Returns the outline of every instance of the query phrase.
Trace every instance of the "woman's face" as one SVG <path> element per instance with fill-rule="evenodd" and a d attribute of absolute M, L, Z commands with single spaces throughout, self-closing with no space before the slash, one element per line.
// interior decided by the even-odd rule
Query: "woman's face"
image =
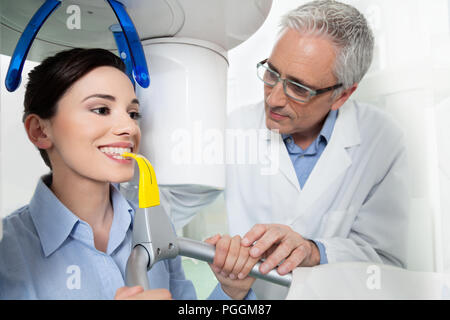
<path fill-rule="evenodd" d="M 73 175 L 78 175 L 92 180 L 104 182 L 123 182 L 132 179 L 134 172 L 134 164 L 132 159 L 124 159 L 118 155 L 124 152 L 138 153 L 141 134 L 137 119 L 139 118 L 139 103 L 136 97 L 132 83 L 126 75 L 116 68 L 104 66 L 93 70 L 73 84 L 58 102 L 56 115 L 48 120 L 47 135 L 51 141 L 51 146 L 47 151 L 51 161 L 54 174 Z"/>

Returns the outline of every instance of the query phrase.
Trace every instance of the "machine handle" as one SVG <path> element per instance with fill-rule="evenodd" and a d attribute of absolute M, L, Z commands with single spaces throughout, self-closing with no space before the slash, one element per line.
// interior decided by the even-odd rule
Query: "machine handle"
<path fill-rule="evenodd" d="M 214 258 L 215 252 L 215 247 L 207 243 L 186 238 L 178 237 L 179 255 L 180 255 L 196 259 L 210 263 L 212 263 Z M 279 274 L 275 269 L 266 274 L 262 274 L 259 270 L 261 263 L 260 261 L 251 269 L 250 276 L 281 285 L 286 287 L 290 287 L 292 280 L 292 273 L 287 273 L 289 274 L 283 276 Z"/>
<path fill-rule="evenodd" d="M 128 76 L 134 87 L 135 87 L 135 81 L 133 75 L 133 64 L 131 58 L 131 53 L 122 30 L 119 24 L 114 24 L 109 28 L 113 35 L 115 39 L 119 54 L 120 57 L 124 63 L 126 67 L 126 72 Z"/>
<path fill-rule="evenodd" d="M 147 64 L 141 42 L 133 22 L 129 16 L 126 10 L 124 5 L 118 1 L 114 0 L 106 0 L 109 4 L 114 12 L 119 23 L 122 29 L 124 37 L 129 48 L 129 52 L 131 53 L 131 59 L 133 67 L 134 76 L 138 84 L 143 88 L 148 88 L 150 84 L 150 79 L 148 71 Z"/>
<path fill-rule="evenodd" d="M 14 92 L 21 83 L 21 75 L 26 58 L 36 36 L 40 29 L 47 19 L 57 7 L 61 5 L 61 1 L 55 0 L 47 0 L 38 10 L 33 16 L 27 25 L 18 42 L 12 56 L 5 81 L 5 86 L 9 92 Z"/>

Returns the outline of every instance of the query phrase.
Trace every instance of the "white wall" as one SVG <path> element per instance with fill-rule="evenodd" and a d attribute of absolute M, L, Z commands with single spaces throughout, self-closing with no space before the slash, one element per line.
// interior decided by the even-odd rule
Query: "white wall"
<path fill-rule="evenodd" d="M 29 142 L 22 124 L 23 106 L 23 102 L 28 73 L 38 64 L 27 60 L 22 76 L 22 82 L 19 88 L 13 93 L 8 92 L 5 87 L 4 82 L 9 64 L 10 57 L 1 55 L 1 82 L 0 86 L 1 90 L 0 105 L 0 174 L 1 178 L 0 183 L 1 196 L 0 200 L 1 208 L 0 216 L 3 217 L 20 207 L 28 203 L 31 198 L 38 180 L 40 176 L 48 171 L 37 149 Z"/>

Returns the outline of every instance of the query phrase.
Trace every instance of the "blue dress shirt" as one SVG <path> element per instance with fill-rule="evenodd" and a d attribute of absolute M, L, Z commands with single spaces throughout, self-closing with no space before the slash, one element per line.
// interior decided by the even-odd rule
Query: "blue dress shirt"
<path fill-rule="evenodd" d="M 116 185 L 111 185 L 111 197 L 114 213 L 106 254 L 95 248 L 92 229 L 87 223 L 81 220 L 61 203 L 49 188 L 52 176 L 48 175 L 39 180 L 37 187 L 30 203 L 3 219 L 3 238 L 0 244 L 0 299 L 113 299 L 118 288 L 125 286 L 125 271 L 126 263 L 131 251 L 134 208 L 117 189 Z M 182 268 L 181 257 L 157 262 L 148 273 L 149 283 L 152 289 L 165 288 L 170 291 L 174 299 L 196 299 L 196 293 L 192 282 L 186 279 Z M 219 283 L 208 299 L 230 299 L 222 290 Z M 255 299 L 254 293 L 251 289 L 246 299 Z"/>
<path fill-rule="evenodd" d="M 294 139 L 291 135 L 282 135 L 285 144 L 296 173 L 301 189 L 302 189 L 320 157 L 325 149 L 331 137 L 338 114 L 338 110 L 331 110 L 326 119 L 320 133 L 313 143 L 305 150 L 304 150 L 299 146 L 295 144 Z M 320 254 L 320 264 L 324 264 L 328 263 L 324 245 L 320 242 L 312 240 L 318 247 Z"/>

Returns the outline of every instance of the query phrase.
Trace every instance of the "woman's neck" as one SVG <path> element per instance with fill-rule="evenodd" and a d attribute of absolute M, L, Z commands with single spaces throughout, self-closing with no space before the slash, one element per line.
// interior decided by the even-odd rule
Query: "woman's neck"
<path fill-rule="evenodd" d="M 96 249 L 106 252 L 107 244 L 114 214 L 110 198 L 110 184 L 106 182 L 98 182 L 67 171 L 62 172 L 53 169 L 51 189 L 58 199 L 72 212 L 82 220 L 89 224 L 93 230 Z"/>

